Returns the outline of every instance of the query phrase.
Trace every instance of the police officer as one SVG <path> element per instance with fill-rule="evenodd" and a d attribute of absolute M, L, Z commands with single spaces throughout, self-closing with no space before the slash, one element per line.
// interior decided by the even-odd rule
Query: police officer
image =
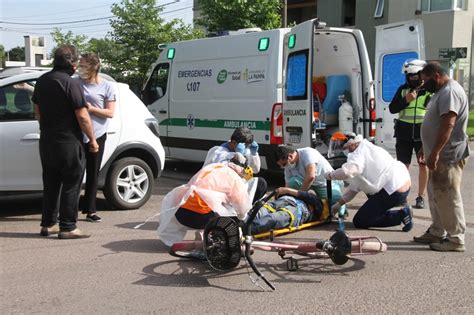
<path fill-rule="evenodd" d="M 409 167 L 411 160 L 413 151 L 417 152 L 421 149 L 422 145 L 420 134 L 420 128 L 424 118 L 428 102 L 432 94 L 420 88 L 423 83 L 421 79 L 420 72 L 426 64 L 425 61 L 417 59 L 407 59 L 402 66 L 402 72 L 406 77 L 406 82 L 399 87 L 388 108 L 392 114 L 399 113 L 399 117 L 395 124 L 396 150 L 397 159 Z M 419 165 L 419 179 L 418 196 L 414 207 L 420 209 L 425 207 L 423 197 L 426 191 L 428 179 L 428 170 L 426 165 Z"/>

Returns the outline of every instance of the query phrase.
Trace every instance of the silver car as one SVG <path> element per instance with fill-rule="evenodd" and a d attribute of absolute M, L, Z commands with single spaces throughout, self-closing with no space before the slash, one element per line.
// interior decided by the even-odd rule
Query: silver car
<path fill-rule="evenodd" d="M 116 83 L 118 92 L 116 110 L 114 118 L 110 121 L 104 155 L 99 176 L 99 189 L 102 189 L 107 200 L 115 207 L 119 209 L 131 209 L 138 208 L 148 201 L 152 193 L 154 185 L 154 179 L 160 175 L 164 167 L 165 153 L 158 134 L 158 123 L 139 99 L 129 88 L 126 84 Z M 40 136 L 39 125 L 35 117 L 31 96 L 37 79 L 42 75 L 45 71 L 33 71 L 8 76 L 0 80 L 0 195 L 22 192 L 42 191 L 42 169 L 40 161 L 38 143 Z M 106 79 L 114 80 L 107 76 L 102 76 Z"/>

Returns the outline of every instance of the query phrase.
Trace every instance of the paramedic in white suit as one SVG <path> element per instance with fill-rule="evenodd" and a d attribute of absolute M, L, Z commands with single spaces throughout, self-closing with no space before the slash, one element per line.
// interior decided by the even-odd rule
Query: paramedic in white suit
<path fill-rule="evenodd" d="M 221 163 L 213 163 L 204 167 L 197 173 L 193 177 L 187 184 L 177 187 L 167 194 L 163 200 L 160 215 L 160 224 L 158 228 L 158 236 L 165 245 L 170 246 L 183 239 L 188 229 L 203 229 L 212 218 L 220 216 L 236 216 L 242 220 L 252 205 L 251 199 L 247 190 L 247 186 L 243 179 L 245 175 L 245 168 L 231 161 L 225 164 Z M 242 160 L 244 160 L 243 156 L 239 155 Z"/>
<path fill-rule="evenodd" d="M 249 128 L 243 127 L 238 127 L 233 133 L 229 141 L 219 146 L 214 146 L 209 150 L 204 163 L 204 166 L 214 163 L 226 163 L 232 159 L 236 153 L 242 154 L 246 160 L 246 164 L 253 169 L 254 175 L 260 171 L 261 164 L 260 157 L 258 153 L 258 149 L 259 147 L 256 141 L 254 141 L 254 137 Z M 262 177 L 257 177 L 249 182 L 250 190 L 248 191 L 255 190 L 255 194 L 252 199 L 255 201 L 261 198 L 266 193 L 267 187 L 266 181 Z"/>

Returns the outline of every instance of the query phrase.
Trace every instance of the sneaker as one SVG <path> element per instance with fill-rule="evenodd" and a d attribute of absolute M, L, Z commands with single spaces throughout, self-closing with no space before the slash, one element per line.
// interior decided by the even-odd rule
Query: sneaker
<path fill-rule="evenodd" d="M 435 236 L 430 233 L 428 229 L 422 236 L 413 238 L 415 242 L 427 244 L 436 243 L 442 242 L 444 238 L 442 237 Z"/>
<path fill-rule="evenodd" d="M 410 206 L 406 206 L 400 210 L 401 212 L 403 226 L 402 231 L 407 232 L 408 232 L 413 228 L 412 215 L 411 207 Z"/>
<path fill-rule="evenodd" d="M 425 206 L 424 200 L 422 196 L 418 196 L 415 200 L 415 204 L 414 208 L 418 209 L 422 209 L 426 207 Z"/>
<path fill-rule="evenodd" d="M 92 214 L 87 214 L 86 219 L 86 221 L 91 222 L 97 223 L 102 221 L 101 218 L 94 213 Z"/>
<path fill-rule="evenodd" d="M 49 227 L 41 227 L 40 235 L 43 236 L 47 236 L 55 234 L 58 234 L 60 230 L 58 224 L 55 224 Z"/>
<path fill-rule="evenodd" d="M 465 245 L 452 242 L 452 241 L 445 239 L 440 242 L 430 244 L 430 249 L 436 251 L 446 252 L 450 251 L 459 252 L 464 252 L 465 250 Z"/>
<path fill-rule="evenodd" d="M 72 239 L 87 238 L 91 236 L 90 234 L 86 234 L 77 228 L 71 231 L 60 231 L 58 235 L 58 238 L 61 239 Z"/>

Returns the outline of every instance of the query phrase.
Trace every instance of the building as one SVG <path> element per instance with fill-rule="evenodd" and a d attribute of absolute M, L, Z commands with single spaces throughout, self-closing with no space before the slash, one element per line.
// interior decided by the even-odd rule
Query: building
<path fill-rule="evenodd" d="M 423 20 L 425 39 L 426 60 L 438 60 L 447 69 L 451 69 L 452 76 L 463 85 L 468 93 L 472 105 L 474 94 L 474 73 L 472 47 L 473 49 L 474 22 L 474 1 L 462 0 L 318 0 L 317 7 L 318 17 L 330 26 L 354 27 L 363 31 L 373 70 L 375 50 L 375 26 L 415 19 Z M 446 51 L 452 48 L 467 48 L 465 58 L 451 59 Z"/>
<path fill-rule="evenodd" d="M 24 36 L 25 46 L 25 61 L 5 61 L 5 67 L 39 67 L 49 65 L 51 64 L 51 60 L 47 60 L 47 50 L 44 37 L 35 37 L 27 35 Z"/>

